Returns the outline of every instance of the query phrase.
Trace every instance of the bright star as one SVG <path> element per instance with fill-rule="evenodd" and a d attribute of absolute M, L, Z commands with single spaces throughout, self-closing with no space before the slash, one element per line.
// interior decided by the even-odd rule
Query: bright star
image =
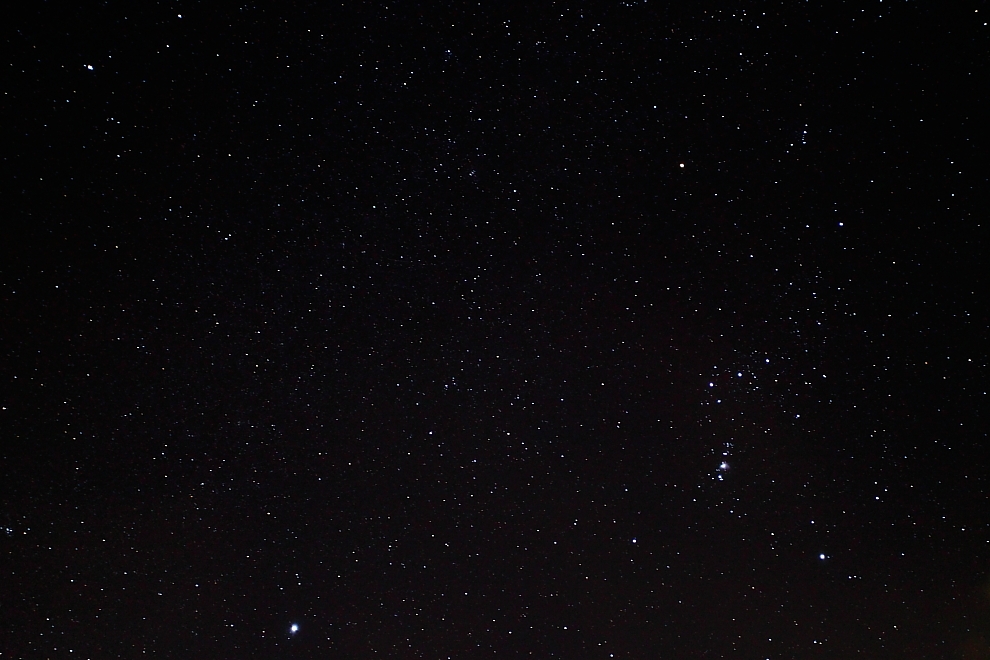
<path fill-rule="evenodd" d="M 299 628 L 298 624 L 292 624 L 290 627 L 290 633 L 294 634 L 298 632 Z"/>

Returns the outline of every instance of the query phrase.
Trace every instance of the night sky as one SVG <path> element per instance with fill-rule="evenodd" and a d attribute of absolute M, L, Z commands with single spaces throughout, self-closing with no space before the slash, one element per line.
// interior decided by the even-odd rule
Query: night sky
<path fill-rule="evenodd" d="M 27 3 L 2 21 L 0 125 L 0 658 L 350 659 L 990 658 L 989 220 L 986 123 L 990 113 L 990 5 L 928 1 L 668 3 L 652 0 L 510 3 L 259 2 L 240 6 L 190 2 Z"/>

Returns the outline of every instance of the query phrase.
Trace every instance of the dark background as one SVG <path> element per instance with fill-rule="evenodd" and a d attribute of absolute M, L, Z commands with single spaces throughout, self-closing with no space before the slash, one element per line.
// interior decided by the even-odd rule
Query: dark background
<path fill-rule="evenodd" d="M 987 197 L 987 3 L 879 2 L 698 4 L 628 1 L 580 3 L 262 3 L 227 7 L 189 2 L 26 3 L 2 22 L 0 298 L 0 658 L 990 658 L 990 449 L 987 444 Z"/>

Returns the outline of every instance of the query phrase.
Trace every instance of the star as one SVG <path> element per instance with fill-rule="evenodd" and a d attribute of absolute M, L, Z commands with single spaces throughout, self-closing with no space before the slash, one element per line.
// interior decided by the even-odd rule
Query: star
<path fill-rule="evenodd" d="M 298 624 L 293 623 L 290 627 L 290 633 L 292 634 L 296 634 L 299 630 L 299 628 Z"/>

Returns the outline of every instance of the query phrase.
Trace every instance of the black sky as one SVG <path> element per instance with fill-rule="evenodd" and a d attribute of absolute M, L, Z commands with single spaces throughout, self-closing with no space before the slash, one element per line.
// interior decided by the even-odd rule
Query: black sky
<path fill-rule="evenodd" d="M 3 22 L 0 290 L 0 658 L 990 658 L 990 448 L 987 444 L 988 337 L 986 117 L 990 44 L 986 3 L 889 2 L 710 4 L 631 1 L 571 3 L 265 3 L 220 7 L 198 2 L 29 4 Z"/>

